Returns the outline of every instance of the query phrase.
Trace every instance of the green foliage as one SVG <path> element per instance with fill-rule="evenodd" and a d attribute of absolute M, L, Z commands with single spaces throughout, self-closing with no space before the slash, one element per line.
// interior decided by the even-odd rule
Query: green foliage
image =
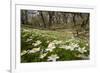
<path fill-rule="evenodd" d="M 21 33 L 21 61 L 22 63 L 31 62 L 41 62 L 56 61 L 63 61 L 76 60 L 80 60 L 89 59 L 89 45 L 87 41 L 85 40 L 80 39 L 76 38 L 69 39 L 65 38 L 61 38 L 64 37 L 68 37 L 65 35 L 60 35 L 65 33 L 60 33 L 56 31 L 52 32 L 54 31 L 47 31 L 35 29 L 30 29 L 32 30 L 22 28 Z"/>

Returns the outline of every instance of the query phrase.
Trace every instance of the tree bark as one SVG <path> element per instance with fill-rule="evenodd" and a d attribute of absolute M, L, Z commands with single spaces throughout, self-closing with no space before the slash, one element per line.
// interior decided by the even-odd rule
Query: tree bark
<path fill-rule="evenodd" d="M 42 11 L 40 11 L 40 13 L 44 26 L 44 28 L 46 28 L 46 24 L 44 19 Z"/>

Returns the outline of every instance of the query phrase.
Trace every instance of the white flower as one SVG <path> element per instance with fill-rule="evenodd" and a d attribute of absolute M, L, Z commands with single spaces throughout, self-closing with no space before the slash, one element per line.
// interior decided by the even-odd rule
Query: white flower
<path fill-rule="evenodd" d="M 79 47 L 79 45 L 74 43 L 69 44 L 74 47 L 75 49 L 75 47 Z"/>
<path fill-rule="evenodd" d="M 63 41 L 53 40 L 55 41 L 51 41 L 56 44 L 61 44 L 62 42 Z"/>
<path fill-rule="evenodd" d="M 38 48 L 33 48 L 31 51 L 30 49 L 28 53 L 35 53 L 39 51 L 40 51 L 40 47 Z"/>
<path fill-rule="evenodd" d="M 66 48 L 68 46 L 66 45 L 62 45 L 58 48 Z"/>
<path fill-rule="evenodd" d="M 53 42 L 49 43 L 48 48 L 52 48 L 50 47 L 55 48 L 55 43 L 51 43 Z"/>
<path fill-rule="evenodd" d="M 81 48 L 79 47 L 77 50 L 81 53 L 87 52 L 88 51 L 84 48 L 86 47 Z"/>
<path fill-rule="evenodd" d="M 84 55 L 80 54 L 78 55 L 76 56 L 78 57 L 84 57 Z"/>
<path fill-rule="evenodd" d="M 52 43 L 49 43 L 48 48 L 45 50 L 48 51 L 52 52 L 54 48 L 56 48 L 54 43 L 50 42 Z"/>
<path fill-rule="evenodd" d="M 33 39 L 29 38 L 25 41 L 27 42 L 32 41 L 32 40 Z"/>
<path fill-rule="evenodd" d="M 27 51 L 25 49 L 21 54 L 21 56 L 27 53 Z"/>
<path fill-rule="evenodd" d="M 46 53 L 42 54 L 40 56 L 41 60 L 42 59 L 48 54 Z"/>
<path fill-rule="evenodd" d="M 52 61 L 55 62 L 58 58 L 59 60 L 59 56 L 57 56 L 57 54 L 52 54 L 52 55 L 48 57 L 48 61 Z"/>
<path fill-rule="evenodd" d="M 41 44 L 42 42 L 38 40 L 34 43 L 32 43 L 32 45 L 37 46 Z"/>
<path fill-rule="evenodd" d="M 86 56 L 82 54 L 78 54 L 80 55 L 77 55 L 77 57 L 80 57 L 84 59 L 89 59 L 89 56 Z"/>
<path fill-rule="evenodd" d="M 71 48 L 71 46 L 63 45 L 62 45 L 58 48 L 63 48 L 67 50 Z"/>
<path fill-rule="evenodd" d="M 47 48 L 46 51 L 48 51 L 52 52 L 54 48 Z"/>
<path fill-rule="evenodd" d="M 47 41 L 48 44 L 50 41 Z"/>
<path fill-rule="evenodd" d="M 64 48 L 64 49 L 73 51 L 75 47 L 72 45 L 62 45 L 58 48 Z"/>
<path fill-rule="evenodd" d="M 86 43 L 86 47 L 87 46 L 90 44 Z"/>
<path fill-rule="evenodd" d="M 72 43 L 67 47 L 72 51 L 77 47 L 79 47 L 79 45 L 74 43 Z"/>
<path fill-rule="evenodd" d="M 75 49 L 73 48 L 75 47 L 71 46 L 66 47 L 72 51 Z"/>

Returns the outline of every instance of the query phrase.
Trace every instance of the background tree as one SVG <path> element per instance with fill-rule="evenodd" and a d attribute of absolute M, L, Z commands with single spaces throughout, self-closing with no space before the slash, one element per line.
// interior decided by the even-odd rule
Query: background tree
<path fill-rule="evenodd" d="M 21 24 L 27 24 L 28 17 L 28 13 L 27 12 L 29 11 L 25 10 L 21 10 Z"/>
<path fill-rule="evenodd" d="M 30 10 L 21 10 L 21 24 L 23 24 L 31 27 L 32 28 L 46 29 L 51 30 L 60 30 L 58 29 L 62 30 L 61 29 L 66 31 L 70 29 L 73 34 L 75 37 L 79 37 L 81 35 L 87 36 L 88 38 L 89 34 L 89 15 L 90 17 L 89 13 L 85 13 L 71 12 L 66 12 L 50 11 L 46 11 Z"/>

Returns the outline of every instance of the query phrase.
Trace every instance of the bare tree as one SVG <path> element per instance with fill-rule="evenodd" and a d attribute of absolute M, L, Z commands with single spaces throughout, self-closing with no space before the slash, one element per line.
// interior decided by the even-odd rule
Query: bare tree
<path fill-rule="evenodd" d="M 27 19 L 28 15 L 27 10 L 21 10 L 21 24 L 27 24 L 27 21 L 28 17 Z"/>
<path fill-rule="evenodd" d="M 45 29 L 46 27 L 45 19 L 44 19 L 42 11 L 40 11 L 40 13 L 44 26 Z"/>

